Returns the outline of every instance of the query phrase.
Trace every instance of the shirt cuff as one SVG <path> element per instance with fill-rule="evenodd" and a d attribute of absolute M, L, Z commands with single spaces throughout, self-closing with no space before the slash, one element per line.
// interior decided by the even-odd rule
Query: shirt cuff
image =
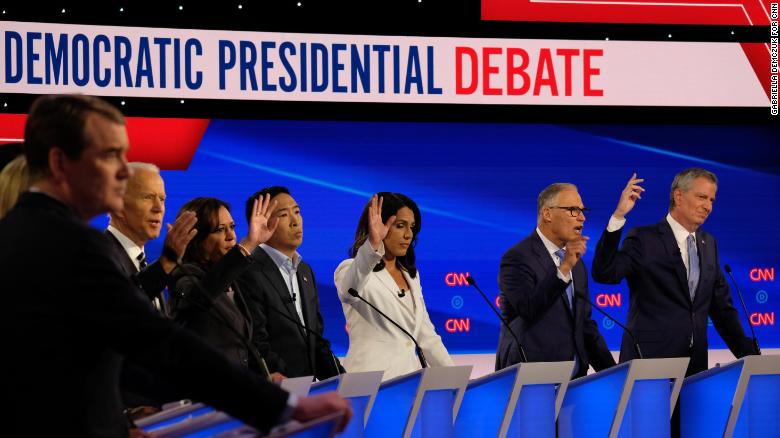
<path fill-rule="evenodd" d="M 279 423 L 284 423 L 290 421 L 292 417 L 294 411 L 298 405 L 299 397 L 292 393 L 290 393 L 286 402 L 286 406 L 278 422 Z"/>
<path fill-rule="evenodd" d="M 559 270 L 561 269 L 557 269 L 557 275 L 559 279 L 566 283 L 569 283 L 571 280 L 571 271 L 567 274 L 569 275 L 565 275 Z"/>
<path fill-rule="evenodd" d="M 616 217 L 612 216 L 611 216 L 607 226 L 607 231 L 609 232 L 613 232 L 621 229 L 625 224 L 626 220 L 625 218 L 621 219 L 617 219 Z"/>

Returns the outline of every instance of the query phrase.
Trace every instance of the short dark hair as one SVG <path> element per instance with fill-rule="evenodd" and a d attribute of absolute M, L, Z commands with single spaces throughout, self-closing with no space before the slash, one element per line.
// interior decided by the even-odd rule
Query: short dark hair
<path fill-rule="evenodd" d="M 418 236 L 421 230 L 421 213 L 416 203 L 408 197 L 400 193 L 384 192 L 378 192 L 377 196 L 383 198 L 383 202 L 381 216 L 383 222 L 386 222 L 391 216 L 396 215 L 399 210 L 404 207 L 408 207 L 413 212 L 415 224 L 412 228 L 413 234 L 412 240 L 405 256 L 396 258 L 397 262 L 408 272 L 413 279 L 417 276 L 416 259 L 414 249 L 416 245 Z M 359 220 L 355 235 L 355 239 L 348 253 L 351 258 L 355 258 L 359 249 L 368 239 L 369 231 L 369 223 L 368 218 L 371 201 L 370 199 L 364 208 Z M 380 262 L 373 270 L 378 271 L 384 268 L 384 263 Z"/>
<path fill-rule="evenodd" d="M 256 192 L 247 199 L 245 206 L 245 216 L 248 223 L 250 220 L 250 218 L 253 212 L 254 200 L 269 194 L 272 199 L 278 195 L 282 193 L 290 195 L 288 188 L 283 186 L 270 186 L 262 189 Z"/>
<path fill-rule="evenodd" d="M 214 230 L 218 222 L 219 207 L 223 207 L 230 212 L 230 207 L 228 203 L 219 199 L 210 197 L 198 197 L 187 202 L 181 207 L 176 216 L 177 218 L 186 211 L 191 211 L 195 213 L 197 217 L 197 221 L 194 228 L 198 231 L 188 245 L 182 258 L 184 262 L 194 263 L 205 266 L 207 262 L 202 250 L 202 243 Z"/>
<path fill-rule="evenodd" d="M 81 95 L 49 95 L 38 98 L 33 104 L 26 122 L 25 131 L 24 150 L 28 166 L 32 177 L 36 178 L 49 174 L 48 159 L 49 151 L 54 147 L 61 149 L 71 160 L 77 160 L 88 145 L 89 140 L 85 134 L 85 126 L 87 117 L 91 114 L 98 114 L 117 124 L 125 125 L 125 120 L 120 111 L 107 102 L 97 97 Z"/>

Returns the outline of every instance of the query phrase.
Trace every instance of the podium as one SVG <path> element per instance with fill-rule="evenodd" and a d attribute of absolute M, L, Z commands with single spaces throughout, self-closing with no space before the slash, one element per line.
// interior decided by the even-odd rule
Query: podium
<path fill-rule="evenodd" d="M 374 371 L 372 372 L 360 372 L 341 374 L 319 382 L 312 384 L 307 394 L 313 395 L 332 391 L 336 391 L 343 397 L 351 401 L 353 412 L 353 418 L 345 430 L 338 436 L 343 437 L 365 437 L 365 430 L 383 375 L 383 371 Z"/>
<path fill-rule="evenodd" d="M 689 358 L 663 358 L 661 359 L 637 359 L 623 363 L 609 369 L 574 380 L 569 383 L 558 418 L 558 431 L 560 437 L 629 437 L 633 438 L 648 437 L 670 437 L 670 419 L 681 388 L 689 360 Z"/>
<path fill-rule="evenodd" d="M 520 363 L 469 382 L 457 413 L 454 436 L 466 438 L 479 436 L 492 437 L 555 437 L 555 422 L 574 367 L 574 361 L 567 362 L 552 362 Z"/>
<path fill-rule="evenodd" d="M 448 438 L 454 436 L 454 421 L 456 409 L 459 405 L 465 391 L 471 371 L 472 366 L 453 366 L 425 368 L 384 382 L 380 385 L 366 425 L 365 436 L 372 437 L 425 437 Z"/>
<path fill-rule="evenodd" d="M 680 421 L 682 437 L 716 436 L 721 437 L 753 437 L 776 436 L 780 427 L 780 356 L 748 356 L 738 360 L 698 373 L 685 379 L 681 393 Z"/>

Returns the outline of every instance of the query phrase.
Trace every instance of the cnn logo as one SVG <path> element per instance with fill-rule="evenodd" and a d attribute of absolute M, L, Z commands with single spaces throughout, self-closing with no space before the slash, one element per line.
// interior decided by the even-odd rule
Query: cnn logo
<path fill-rule="evenodd" d="M 467 278 L 471 275 L 467 272 L 465 273 L 451 272 L 446 274 L 444 280 L 446 285 L 451 287 L 460 286 L 464 286 L 468 285 Z"/>
<path fill-rule="evenodd" d="M 774 266 L 770 268 L 754 268 L 749 271 L 749 277 L 751 281 L 756 282 L 773 282 L 775 279 L 775 273 Z"/>
<path fill-rule="evenodd" d="M 450 333 L 463 332 L 470 332 L 470 318 L 448 318 L 445 323 L 445 330 Z"/>

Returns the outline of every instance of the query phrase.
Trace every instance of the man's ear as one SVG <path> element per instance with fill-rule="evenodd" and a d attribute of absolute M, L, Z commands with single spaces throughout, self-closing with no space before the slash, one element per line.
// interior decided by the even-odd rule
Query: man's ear
<path fill-rule="evenodd" d="M 552 221 L 551 216 L 551 209 L 546 207 L 545 206 L 542 210 L 542 220 L 544 223 L 548 223 Z"/>
<path fill-rule="evenodd" d="M 683 193 L 681 189 L 675 189 L 673 193 L 674 204 L 673 207 L 680 205 L 682 196 Z"/>
<path fill-rule="evenodd" d="M 67 173 L 68 163 L 67 164 L 68 159 L 63 150 L 58 147 L 53 147 L 49 150 L 48 157 L 48 170 L 54 181 L 58 182 L 64 180 Z"/>

